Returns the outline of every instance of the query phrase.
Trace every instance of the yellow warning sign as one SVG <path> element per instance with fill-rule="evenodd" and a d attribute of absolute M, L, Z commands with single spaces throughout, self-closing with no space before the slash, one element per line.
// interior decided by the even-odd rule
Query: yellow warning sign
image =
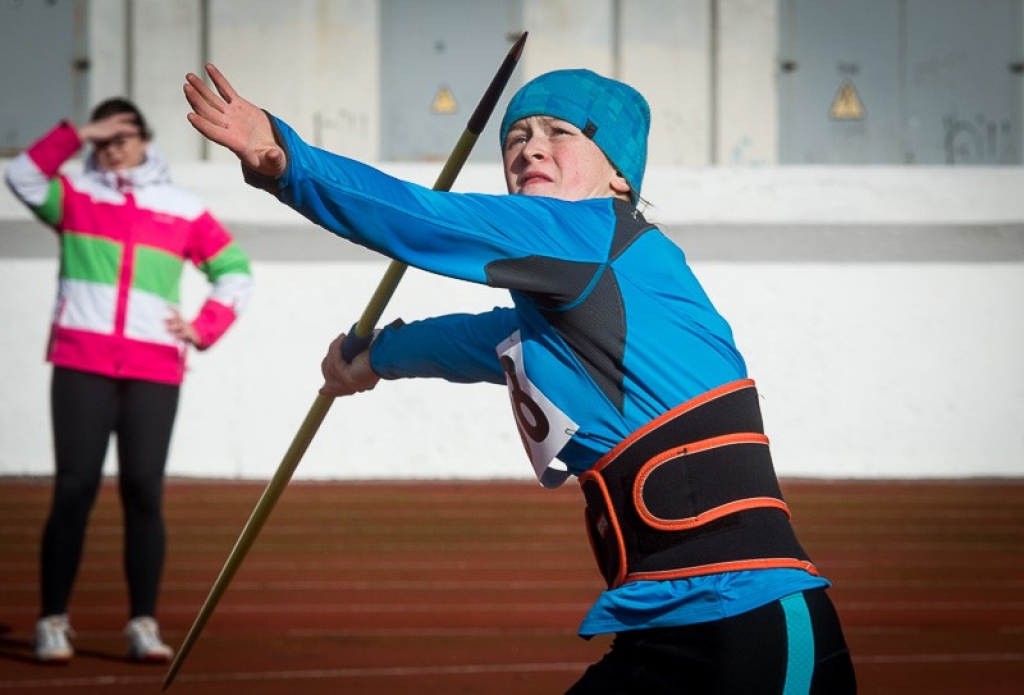
<path fill-rule="evenodd" d="M 431 105 L 431 112 L 435 114 L 446 115 L 455 114 L 458 110 L 458 104 L 450 88 L 446 85 L 441 85 Z"/>
<path fill-rule="evenodd" d="M 866 112 L 857 92 L 850 82 L 844 81 L 832 103 L 829 113 L 829 117 L 835 120 L 861 120 L 865 118 Z"/>

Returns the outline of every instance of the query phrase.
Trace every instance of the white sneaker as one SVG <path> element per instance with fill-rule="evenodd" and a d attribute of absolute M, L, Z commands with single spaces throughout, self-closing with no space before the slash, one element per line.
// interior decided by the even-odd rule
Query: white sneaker
<path fill-rule="evenodd" d="M 36 659 L 41 662 L 50 663 L 68 663 L 74 655 L 74 651 L 69 641 L 69 636 L 75 636 L 66 614 L 45 616 L 36 623 L 34 646 Z"/>
<path fill-rule="evenodd" d="M 130 620 L 124 631 L 128 644 L 128 657 L 133 660 L 154 663 L 164 663 L 170 660 L 173 655 L 173 650 L 161 640 L 157 621 L 151 617 L 139 617 Z"/>

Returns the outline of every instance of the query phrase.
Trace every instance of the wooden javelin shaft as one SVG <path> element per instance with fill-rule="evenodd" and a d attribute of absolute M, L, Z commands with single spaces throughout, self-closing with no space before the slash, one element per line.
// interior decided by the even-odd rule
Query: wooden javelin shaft
<path fill-rule="evenodd" d="M 302 424 L 250 516 L 168 670 L 163 683 L 163 691 L 169 687 L 264 525 L 328 412 L 334 399 L 318 393 Z M 447 191 L 451 188 L 491 115 L 520 58 L 527 36 L 525 31 L 509 51 L 478 104 L 434 185 L 432 190 Z M 345 342 L 356 347 L 353 351 L 346 350 L 346 355 L 355 356 L 369 345 L 374 329 L 396 289 L 407 267 L 404 263 L 392 261 L 358 322 Z"/>

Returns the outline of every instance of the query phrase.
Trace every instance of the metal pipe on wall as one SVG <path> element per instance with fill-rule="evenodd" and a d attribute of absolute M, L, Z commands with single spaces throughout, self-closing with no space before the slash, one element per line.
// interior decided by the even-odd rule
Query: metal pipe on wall
<path fill-rule="evenodd" d="M 719 102 L 718 76 L 719 72 L 719 0 L 709 0 L 708 40 L 709 44 L 708 59 L 709 72 L 708 79 L 709 98 L 708 103 L 708 161 L 711 166 L 716 166 L 720 164 L 718 136 Z"/>
<path fill-rule="evenodd" d="M 611 46 L 611 77 L 619 80 L 623 79 L 622 70 L 622 43 L 623 5 L 622 0 L 612 0 L 611 15 L 610 40 Z"/>
<path fill-rule="evenodd" d="M 134 20 L 135 16 L 134 7 L 134 0 L 124 0 L 125 34 L 125 50 L 124 71 L 125 97 L 131 100 L 135 99 L 134 89 L 135 55 L 135 31 Z"/>
<path fill-rule="evenodd" d="M 199 17 L 200 44 L 199 46 L 200 56 L 199 54 L 200 64 L 198 67 L 202 70 L 207 63 L 211 61 L 211 5 L 210 0 L 200 0 Z M 206 161 L 210 159 L 211 144 L 206 138 L 198 138 L 200 145 L 199 157 L 201 161 Z M 203 71 L 197 74 L 204 74 Z"/>

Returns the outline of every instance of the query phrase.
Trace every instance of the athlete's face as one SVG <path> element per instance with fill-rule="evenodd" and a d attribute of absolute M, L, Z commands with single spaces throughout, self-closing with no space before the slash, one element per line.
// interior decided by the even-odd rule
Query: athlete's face
<path fill-rule="evenodd" d="M 549 116 L 531 116 L 518 121 L 511 126 L 504 141 L 503 158 L 507 190 L 513 194 L 544 196 L 573 201 L 601 197 L 620 197 L 629 201 L 629 185 L 615 169 L 600 148 L 588 137 L 572 124 Z"/>

